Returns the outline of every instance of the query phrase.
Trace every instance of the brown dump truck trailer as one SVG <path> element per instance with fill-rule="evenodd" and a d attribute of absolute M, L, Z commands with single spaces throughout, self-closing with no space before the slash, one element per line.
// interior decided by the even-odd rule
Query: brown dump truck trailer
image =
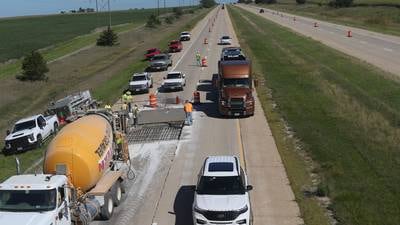
<path fill-rule="evenodd" d="M 221 115 L 226 116 L 250 116 L 254 115 L 254 98 L 252 92 L 253 89 L 252 84 L 252 77 L 251 60 L 233 60 L 231 61 L 220 61 L 219 65 L 218 82 L 217 81 L 219 95 L 218 99 L 219 111 Z"/>

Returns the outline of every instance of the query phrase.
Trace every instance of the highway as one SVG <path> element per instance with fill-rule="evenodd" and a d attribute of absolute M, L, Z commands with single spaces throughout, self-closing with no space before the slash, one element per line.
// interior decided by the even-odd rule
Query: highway
<path fill-rule="evenodd" d="M 400 75 L 400 37 L 393 36 L 374 32 L 366 30 L 327 22 L 309 18 L 268 9 L 264 9 L 265 13 L 259 13 L 260 7 L 246 5 L 240 4 L 236 4 L 240 7 L 263 17 L 280 25 L 288 28 L 298 33 L 311 38 L 342 52 L 365 61 L 380 68 L 385 71 L 392 73 L 396 75 Z M 351 31 L 351 37 L 348 37 L 348 31 Z"/>
<path fill-rule="evenodd" d="M 193 92 L 197 89 L 201 95 L 201 104 L 195 106 L 194 119 L 194 124 L 183 128 L 180 140 L 172 141 L 160 141 L 151 143 L 133 144 L 129 146 L 137 177 L 134 181 L 130 182 L 124 202 L 116 209 L 114 217 L 109 221 L 96 221 L 92 224 L 106 224 L 181 225 L 193 225 L 191 210 L 193 199 L 193 188 L 197 181 L 197 176 L 205 158 L 210 155 L 237 155 L 246 171 L 249 177 L 249 181 L 254 187 L 250 194 L 254 220 L 254 225 L 290 225 L 303 224 L 299 209 L 288 181 L 287 176 L 269 127 L 258 99 L 256 99 L 256 105 L 255 116 L 248 118 L 222 118 L 218 115 L 216 101 L 217 96 L 211 82 L 213 74 L 217 73 L 217 63 L 223 46 L 218 45 L 218 39 L 223 35 L 233 36 L 233 46 L 238 46 L 238 40 L 234 32 L 227 10 L 214 9 L 210 14 L 201 21 L 197 25 L 192 31 L 192 40 L 184 43 L 184 48 L 182 52 L 173 54 L 174 65 L 171 69 L 181 71 L 186 74 L 187 84 L 184 91 L 164 93 L 159 87 L 166 72 L 153 73 L 154 85 L 152 92 L 157 93 L 157 97 L 160 103 L 174 101 L 176 96 L 183 100 L 192 98 Z M 208 57 L 208 67 L 200 67 L 195 64 L 195 51 L 200 51 L 201 55 Z M 147 94 L 135 95 L 134 101 L 145 104 L 149 98 Z M 204 45 L 204 38 L 208 39 L 209 45 Z"/>

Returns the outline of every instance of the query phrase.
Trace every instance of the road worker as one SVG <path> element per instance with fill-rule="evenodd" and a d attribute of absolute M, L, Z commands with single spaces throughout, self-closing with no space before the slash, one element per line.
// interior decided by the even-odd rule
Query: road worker
<path fill-rule="evenodd" d="M 139 109 L 139 108 L 136 103 L 133 108 L 133 114 L 134 126 L 136 127 L 138 123 Z"/>
<path fill-rule="evenodd" d="M 199 51 L 197 51 L 195 57 L 196 57 L 197 65 L 200 66 L 201 66 L 201 55 Z"/>
<path fill-rule="evenodd" d="M 187 100 L 186 99 L 184 106 L 184 110 L 186 118 L 186 122 L 184 123 L 187 123 L 190 127 L 192 124 L 192 115 L 193 107 L 191 103 Z"/>
<path fill-rule="evenodd" d="M 106 104 L 104 107 L 107 111 L 111 111 L 112 108 L 110 104 Z"/>

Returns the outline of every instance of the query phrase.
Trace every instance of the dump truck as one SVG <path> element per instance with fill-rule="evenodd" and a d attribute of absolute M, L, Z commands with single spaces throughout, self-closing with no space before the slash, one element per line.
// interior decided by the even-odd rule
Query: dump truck
<path fill-rule="evenodd" d="M 221 115 L 226 116 L 250 116 L 254 115 L 254 105 L 255 101 L 252 92 L 253 89 L 252 84 L 252 72 L 251 61 L 247 59 L 242 60 L 231 60 L 219 61 L 219 70 L 217 79 L 216 83 L 218 90 L 218 108 Z"/>
<path fill-rule="evenodd" d="M 80 224 L 87 225 L 96 218 L 110 219 L 113 214 L 114 207 L 119 205 L 125 191 L 124 184 L 129 177 L 130 172 L 128 147 L 123 134 L 113 129 L 113 116 L 106 113 L 93 113 L 82 117 L 64 127 L 50 143 L 44 157 L 43 174 L 25 174 L 12 176 L 0 184 L 0 224 L 26 225 L 73 224 Z"/>

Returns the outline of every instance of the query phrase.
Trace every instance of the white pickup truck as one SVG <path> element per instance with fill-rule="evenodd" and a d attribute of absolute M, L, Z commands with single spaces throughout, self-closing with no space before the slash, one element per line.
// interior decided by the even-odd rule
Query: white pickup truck
<path fill-rule="evenodd" d="M 177 71 L 172 71 L 171 73 L 170 71 L 164 79 L 163 84 L 162 86 L 164 90 L 179 90 L 183 91 L 185 84 L 186 86 L 186 81 L 185 74 L 181 72 Z"/>
<path fill-rule="evenodd" d="M 129 88 L 127 89 L 133 93 L 144 92 L 148 93 L 153 86 L 153 79 L 150 73 L 146 72 L 142 73 L 135 73 L 132 77 L 129 83 Z"/>
<path fill-rule="evenodd" d="M 12 130 L 8 130 L 6 135 L 5 142 L 4 153 L 12 153 L 16 151 L 22 151 L 30 149 L 41 146 L 44 140 L 54 133 L 58 132 L 59 123 L 58 119 L 56 115 L 46 117 L 40 114 L 34 116 L 22 119 L 16 122 Z"/>

